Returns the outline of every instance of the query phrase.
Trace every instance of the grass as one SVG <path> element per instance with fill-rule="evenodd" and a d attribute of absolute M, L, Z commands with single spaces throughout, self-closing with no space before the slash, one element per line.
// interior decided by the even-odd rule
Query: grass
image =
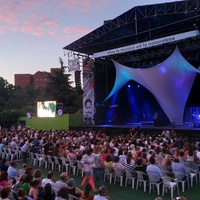
<path fill-rule="evenodd" d="M 154 200 L 157 196 L 158 198 L 157 192 L 148 193 L 148 186 L 147 188 L 147 192 L 144 192 L 142 187 L 137 190 L 131 188 L 131 184 L 126 187 L 124 185 L 121 187 L 118 182 L 115 186 L 113 182 L 110 185 L 109 181 L 105 181 L 105 185 L 108 189 L 109 195 L 112 199 L 113 200 Z M 187 198 L 189 200 L 199 200 L 200 183 L 199 182 L 197 186 L 194 182 L 194 186 L 188 190 L 187 187 L 184 193 L 181 192 L 181 186 L 180 189 L 180 194 L 179 196 L 183 196 Z M 81 175 L 75 176 L 77 175 L 73 176 L 70 172 L 69 176 L 70 178 L 74 178 L 75 180 L 76 186 L 81 189 L 82 189 L 80 185 L 81 185 L 82 178 Z M 45 178 L 47 173 L 50 169 L 44 169 L 43 167 L 41 168 L 42 172 L 42 178 Z M 170 191 L 167 191 L 169 192 L 164 195 L 163 200 L 170 200 Z M 56 176 L 56 180 L 59 180 L 59 175 L 62 173 L 57 170 L 54 170 L 55 176 Z M 98 188 L 100 187 L 99 182 L 98 180 L 95 180 L 96 187 Z M 18 162 L 18 168 L 21 168 L 22 164 L 22 162 Z M 178 196 L 176 191 L 174 193 L 175 196 Z M 33 167 L 35 168 L 33 169 L 37 168 L 39 167 Z"/>

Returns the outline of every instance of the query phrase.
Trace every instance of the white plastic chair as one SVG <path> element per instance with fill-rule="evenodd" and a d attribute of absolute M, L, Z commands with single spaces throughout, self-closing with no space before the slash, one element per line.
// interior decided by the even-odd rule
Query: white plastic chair
<path fill-rule="evenodd" d="M 65 169 L 65 170 L 68 174 L 69 172 L 69 165 L 68 160 L 64 157 L 61 158 L 62 162 L 62 169 L 66 168 Z"/>
<path fill-rule="evenodd" d="M 186 175 L 186 177 L 185 174 L 178 172 L 174 172 L 175 176 L 175 178 L 176 178 L 178 182 L 182 184 L 182 192 L 186 191 L 185 190 L 185 184 L 187 181 L 188 189 L 189 191 L 189 178 L 188 177 L 190 176 Z M 185 178 L 183 181 L 183 177 L 185 177 Z"/>
<path fill-rule="evenodd" d="M 114 168 L 114 184 L 116 184 L 117 179 L 120 179 L 120 186 L 124 185 L 123 184 L 123 181 L 125 170 L 118 167 L 114 167 L 113 170 Z"/>
<path fill-rule="evenodd" d="M 75 161 L 71 159 L 69 161 L 69 173 L 72 168 L 72 174 L 75 175 L 76 173 L 77 165 L 75 165 L 76 163 L 76 161 Z"/>
<path fill-rule="evenodd" d="M 82 200 L 82 199 L 71 194 L 68 194 L 68 200 Z"/>
<path fill-rule="evenodd" d="M 138 189 L 139 184 L 143 184 L 144 190 L 145 193 L 146 191 L 147 180 L 144 179 L 144 176 L 148 177 L 147 176 L 147 174 L 141 171 L 136 171 L 138 170 L 135 171 L 137 175 L 137 180 L 136 189 Z"/>
<path fill-rule="evenodd" d="M 156 186 L 157 190 L 157 194 L 160 195 L 160 186 L 162 183 L 162 181 L 158 182 L 156 181 L 161 178 L 156 174 L 150 173 L 146 173 L 148 174 L 149 182 L 149 193 L 151 193 L 152 186 Z"/>
<path fill-rule="evenodd" d="M 61 169 L 61 164 L 62 162 L 60 158 L 56 156 L 53 157 L 55 161 L 55 168 L 58 167 L 58 170 L 60 173 Z M 59 160 L 60 160 L 60 161 L 59 162 Z"/>
<path fill-rule="evenodd" d="M 189 173 L 190 179 L 191 187 L 193 187 L 193 182 L 195 178 L 196 184 L 197 186 L 198 178 L 198 174 L 196 170 L 192 168 L 188 167 L 185 167 L 186 169 Z"/>
<path fill-rule="evenodd" d="M 54 166 L 55 162 L 52 156 L 51 155 L 47 155 L 48 161 L 48 169 L 50 166 L 51 165 L 52 170 L 54 170 Z"/>
<path fill-rule="evenodd" d="M 168 176 L 164 175 L 165 176 L 161 177 L 163 181 L 163 185 L 162 194 L 163 197 L 165 192 L 167 189 L 170 189 L 171 197 L 172 199 L 174 195 L 174 190 L 176 187 L 178 195 L 179 195 L 179 193 L 178 180 L 176 179 L 174 179 Z"/>
<path fill-rule="evenodd" d="M 106 180 L 106 178 L 109 178 L 110 185 L 112 182 L 112 178 L 114 177 L 113 168 L 105 165 L 104 176 L 104 183 Z"/>
<path fill-rule="evenodd" d="M 83 165 L 80 160 L 77 160 L 77 175 L 78 175 L 80 171 L 81 173 L 81 177 L 85 176 L 84 175 L 84 169 Z"/>
<path fill-rule="evenodd" d="M 134 176 L 131 170 L 125 170 L 126 175 L 125 182 L 125 188 L 127 185 L 128 181 L 131 181 L 132 185 L 132 189 L 134 189 L 135 182 L 136 176 Z"/>

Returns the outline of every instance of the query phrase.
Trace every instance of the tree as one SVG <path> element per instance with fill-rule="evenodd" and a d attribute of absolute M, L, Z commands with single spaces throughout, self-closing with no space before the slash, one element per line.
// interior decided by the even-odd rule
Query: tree
<path fill-rule="evenodd" d="M 78 111 L 82 106 L 82 95 L 79 95 L 76 90 L 76 89 L 71 86 L 72 82 L 69 81 L 71 75 L 70 74 L 66 74 L 66 66 L 64 66 L 64 63 L 62 59 L 60 57 L 59 60 L 61 66 L 60 70 L 55 72 L 55 74 L 51 75 L 50 73 L 49 78 L 50 80 L 46 87 L 45 96 L 52 100 L 56 100 L 58 104 L 59 103 L 63 104 L 63 113 L 74 113 Z"/>

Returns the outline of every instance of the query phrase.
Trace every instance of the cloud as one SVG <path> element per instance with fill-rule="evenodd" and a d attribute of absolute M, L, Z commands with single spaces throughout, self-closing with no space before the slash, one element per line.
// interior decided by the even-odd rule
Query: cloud
<path fill-rule="evenodd" d="M 47 35 L 54 36 L 58 36 L 63 33 L 63 27 L 61 27 L 63 23 L 63 17 L 67 17 L 66 13 L 73 12 L 77 13 L 80 12 L 82 13 L 96 10 L 97 9 L 106 9 L 110 1 L 111 0 L 86 0 L 82 1 L 78 0 L 62 0 L 64 1 L 56 0 L 33 0 L 29 1 L 25 0 L 1 0 L 0 15 L 0 34 L 5 34 L 11 32 L 20 32 L 36 36 L 42 36 Z M 64 38 L 68 37 L 73 38 L 78 37 L 87 33 L 91 31 L 91 29 L 83 28 L 72 27 L 64 28 L 64 36 L 59 36 Z M 66 26 L 67 20 L 70 18 L 66 18 L 64 27 Z"/>
<path fill-rule="evenodd" d="M 110 0 L 86 0 L 82 1 L 78 0 L 65 0 L 58 5 L 62 8 L 66 8 L 71 11 L 77 11 L 86 12 L 92 9 L 98 8 L 98 9 L 102 8 L 104 8 L 102 9 L 107 8 L 108 4 L 109 4 Z"/>
<path fill-rule="evenodd" d="M 77 38 L 82 36 L 92 31 L 93 30 L 88 28 L 72 27 L 66 27 L 68 28 L 64 28 L 63 33 L 64 31 L 64 35 L 60 37 L 63 38 Z"/>

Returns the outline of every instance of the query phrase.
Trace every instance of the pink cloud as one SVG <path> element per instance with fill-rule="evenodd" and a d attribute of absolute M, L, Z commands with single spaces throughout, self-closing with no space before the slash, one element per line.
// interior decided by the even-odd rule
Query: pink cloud
<path fill-rule="evenodd" d="M 33 20 L 27 21 L 25 22 L 21 29 L 22 32 L 28 33 L 33 35 L 40 36 L 47 34 L 52 36 L 55 35 L 56 32 L 58 28 L 58 25 L 56 21 L 52 19 L 47 19 L 43 18 L 38 21 L 31 21 Z"/>
<path fill-rule="evenodd" d="M 80 37 L 92 31 L 93 30 L 88 28 L 72 27 L 66 27 L 68 28 L 64 28 L 63 33 L 64 31 L 64 35 L 60 37 L 63 38 L 75 38 Z"/>
<path fill-rule="evenodd" d="M 108 0 L 86 0 L 82 1 L 78 0 L 64 0 L 64 1 L 60 3 L 60 7 L 63 8 L 67 8 L 69 10 L 74 11 L 78 11 L 85 12 L 95 8 L 107 8 L 108 5 L 110 1 Z"/>

